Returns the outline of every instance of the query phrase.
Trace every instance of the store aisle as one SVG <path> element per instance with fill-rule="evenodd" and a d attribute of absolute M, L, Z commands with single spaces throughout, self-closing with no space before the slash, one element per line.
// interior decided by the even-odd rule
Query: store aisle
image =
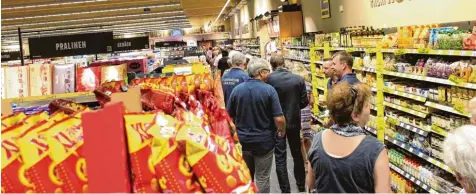
<path fill-rule="evenodd" d="M 294 193 L 298 193 L 298 190 L 296 185 L 296 181 L 294 176 L 293 167 L 293 159 L 288 145 L 287 150 L 287 166 L 289 179 L 291 187 L 291 192 Z M 271 176 L 271 190 L 270 188 L 271 193 L 281 193 L 281 191 L 279 187 L 279 184 L 276 172 L 275 160 L 273 160 Z"/>

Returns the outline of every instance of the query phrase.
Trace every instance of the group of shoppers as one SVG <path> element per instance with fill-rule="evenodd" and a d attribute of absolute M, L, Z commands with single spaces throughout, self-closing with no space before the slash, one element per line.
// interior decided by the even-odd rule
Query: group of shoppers
<path fill-rule="evenodd" d="M 366 135 L 364 128 L 370 118 L 370 97 L 372 93 L 367 85 L 361 83 L 352 71 L 353 59 L 351 55 L 345 52 L 339 52 L 323 63 L 325 74 L 329 80 L 326 104 L 330 112 L 330 121 L 326 129 L 314 136 L 309 150 L 304 148 L 308 158 L 303 158 L 300 133 L 306 126 L 302 122 L 301 111 L 309 107 L 310 96 L 309 87 L 303 77 L 293 73 L 285 67 L 284 58 L 280 55 L 272 56 L 269 63 L 266 59 L 254 58 L 248 61 L 243 53 L 237 52 L 230 59 L 231 68 L 222 76 L 222 81 L 227 111 L 234 121 L 242 147 L 244 159 L 260 192 L 265 193 L 270 192 L 270 178 L 273 155 L 276 161 L 276 171 L 281 192 L 286 193 L 291 192 L 286 161 L 287 157 L 286 151 L 288 143 L 293 159 L 296 184 L 299 192 L 305 192 L 306 186 L 318 192 L 329 193 L 383 192 L 390 193 L 390 171 L 387 150 L 384 144 L 371 135 Z M 476 156 L 474 149 L 476 148 L 474 126 L 466 126 L 449 134 L 444 147 L 446 156 L 445 161 L 456 173 L 458 180 L 467 192 L 476 192 Z M 307 179 L 305 170 L 307 164 Z"/>

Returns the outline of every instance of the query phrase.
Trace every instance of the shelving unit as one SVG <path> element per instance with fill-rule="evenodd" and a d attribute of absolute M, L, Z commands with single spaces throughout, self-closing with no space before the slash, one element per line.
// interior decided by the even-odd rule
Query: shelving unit
<path fill-rule="evenodd" d="M 16 103 L 17 107 L 21 107 L 36 106 L 45 104 L 56 99 L 65 99 L 73 101 L 77 103 L 82 103 L 93 102 L 97 101 L 95 96 L 93 92 L 75 92 L 77 93 L 72 93 L 56 94 L 41 96 L 33 96 L 17 98 L 12 98 L 2 99 L 2 101 L 12 103 Z"/>
<path fill-rule="evenodd" d="M 426 118 L 426 117 L 428 113 L 418 111 L 414 110 L 398 105 L 388 102 L 384 102 L 384 106 L 390 107 L 394 109 L 408 113 L 412 115 L 417 116 L 422 118 Z"/>
<path fill-rule="evenodd" d="M 406 179 L 411 181 L 425 190 L 432 194 L 437 194 L 438 192 L 433 189 L 428 185 L 422 182 L 410 174 L 404 171 L 395 165 L 391 163 L 390 164 L 390 168 L 401 175 L 406 178 Z"/>

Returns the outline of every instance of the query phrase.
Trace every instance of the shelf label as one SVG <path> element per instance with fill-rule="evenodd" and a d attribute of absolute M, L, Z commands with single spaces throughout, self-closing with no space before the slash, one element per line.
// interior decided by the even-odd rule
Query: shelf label
<path fill-rule="evenodd" d="M 423 158 L 423 154 L 424 153 L 420 152 L 418 154 L 419 157 Z"/>
<path fill-rule="evenodd" d="M 417 185 L 421 185 L 421 184 L 420 180 L 417 180 L 416 183 Z"/>
<path fill-rule="evenodd" d="M 413 177 L 412 177 L 409 179 L 413 182 L 415 182 L 415 178 Z"/>

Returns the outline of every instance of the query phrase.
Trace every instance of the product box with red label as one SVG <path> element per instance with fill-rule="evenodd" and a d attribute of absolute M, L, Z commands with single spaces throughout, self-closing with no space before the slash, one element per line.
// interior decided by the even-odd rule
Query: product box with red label
<path fill-rule="evenodd" d="M 41 96 L 48 95 L 52 94 L 52 65 L 50 64 L 31 64 L 29 68 L 29 72 L 30 92 L 30 96 Z"/>

